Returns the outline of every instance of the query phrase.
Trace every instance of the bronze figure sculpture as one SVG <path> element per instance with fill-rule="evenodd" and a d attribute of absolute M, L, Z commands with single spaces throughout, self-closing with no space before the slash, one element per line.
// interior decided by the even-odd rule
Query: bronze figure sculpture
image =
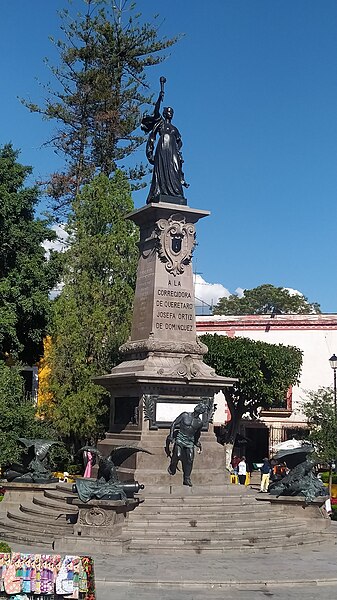
<path fill-rule="evenodd" d="M 175 475 L 180 460 L 183 471 L 183 484 L 192 487 L 191 475 L 194 459 L 194 448 L 197 447 L 199 453 L 203 450 L 199 440 L 203 423 L 200 416 L 207 411 L 207 407 L 204 403 L 199 403 L 192 412 L 183 412 L 174 420 L 171 426 L 169 436 L 167 437 L 165 450 L 167 455 L 171 460 L 167 471 L 171 475 Z M 172 454 L 170 451 L 170 443 L 174 444 Z"/>
<path fill-rule="evenodd" d="M 12 464 L 4 475 L 7 480 L 13 482 L 46 484 L 58 482 L 58 479 L 53 477 L 48 463 L 48 453 L 51 447 L 61 442 L 42 439 L 35 439 L 19 438 L 18 441 L 27 449 L 27 453 L 23 458 L 22 464 Z"/>
<path fill-rule="evenodd" d="M 304 496 L 306 502 L 312 501 L 317 497 L 327 495 L 327 490 L 319 479 L 313 474 L 313 469 L 318 462 L 309 457 L 314 450 L 312 446 L 307 445 L 300 448 L 285 451 L 281 451 L 274 457 L 278 459 L 287 457 L 287 465 L 292 467 L 290 472 L 284 477 L 280 481 L 270 484 L 269 489 L 270 494 L 278 496 Z"/>
<path fill-rule="evenodd" d="M 150 454 L 152 453 L 141 448 L 129 446 L 123 446 L 114 448 L 108 456 L 104 457 L 97 448 L 89 446 L 85 446 L 78 452 L 85 451 L 89 451 L 98 458 L 98 472 L 96 480 L 85 478 L 76 480 L 76 490 L 81 501 L 86 502 L 92 499 L 117 499 L 124 500 L 128 497 L 128 493 L 134 494 L 144 487 L 135 482 L 122 482 L 119 478 L 116 467 L 120 466 L 127 458 L 138 452 L 144 452 Z"/>
<path fill-rule="evenodd" d="M 167 79 L 160 77 L 161 89 L 157 102 L 156 102 L 153 115 L 143 117 L 141 127 L 149 135 L 146 148 L 146 155 L 148 160 L 153 166 L 153 172 L 151 185 L 147 201 L 147 203 L 156 202 L 169 202 L 183 205 L 187 204 L 183 191 L 183 187 L 189 187 L 185 180 L 182 168 L 183 160 L 181 152 L 182 142 L 180 133 L 176 127 L 171 123 L 174 112 L 171 107 L 164 107 L 162 116 L 160 113 L 160 106 L 164 97 L 164 85 Z M 159 137 L 155 150 L 155 144 L 157 133 Z"/>

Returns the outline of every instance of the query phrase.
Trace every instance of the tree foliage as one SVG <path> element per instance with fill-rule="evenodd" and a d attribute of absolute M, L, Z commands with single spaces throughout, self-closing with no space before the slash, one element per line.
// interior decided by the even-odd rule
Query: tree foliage
<path fill-rule="evenodd" d="M 201 341 L 207 345 L 208 353 L 205 358 L 205 362 L 214 368 L 218 375 L 237 378 L 238 382 L 231 388 L 226 388 L 224 392 L 231 415 L 231 420 L 228 425 L 226 435 L 226 441 L 234 443 L 242 416 L 247 415 L 254 419 L 258 416 L 259 410 L 284 406 L 287 391 L 290 386 L 297 384 L 302 362 L 302 351 L 294 347 L 272 344 L 241 337 L 232 338 L 208 334 L 201 337 Z"/>
<path fill-rule="evenodd" d="M 303 412 L 308 421 L 309 435 L 309 439 L 313 444 L 319 459 L 323 462 L 331 462 L 336 460 L 337 454 L 337 425 L 334 404 L 334 398 L 332 389 L 323 387 L 315 391 L 309 391 L 302 407 Z"/>
<path fill-rule="evenodd" d="M 56 428 L 75 447 L 89 439 L 95 440 L 104 430 L 104 416 L 106 412 L 106 391 L 92 382 L 94 376 L 108 373 L 118 360 L 118 348 L 126 339 L 129 333 L 138 254 L 138 233 L 133 223 L 124 218 L 133 208 L 130 192 L 130 187 L 125 175 L 118 170 L 112 179 L 103 174 L 96 177 L 77 197 L 68 229 L 70 237 L 70 247 L 64 254 L 64 288 L 55 302 L 52 335 L 52 344 L 49 357 L 51 370 L 50 385 L 53 401 L 40 409 L 51 418 Z"/>
<path fill-rule="evenodd" d="M 23 378 L 20 375 L 18 368 L 6 366 L 4 362 L 0 360 L 0 411 L 1 415 L 0 426 L 0 461 L 2 466 L 18 460 L 22 451 L 17 442 L 19 437 L 25 437 L 50 438 L 55 439 L 55 433 L 47 424 L 37 419 L 35 415 L 35 407 L 32 402 L 25 399 Z"/>
<path fill-rule="evenodd" d="M 44 338 L 43 342 L 43 346 L 44 350 L 43 355 L 38 363 L 38 405 L 46 405 L 52 402 L 53 397 L 50 388 L 51 367 L 50 363 L 50 359 L 52 343 L 51 336 L 49 335 Z"/>
<path fill-rule="evenodd" d="M 24 187 L 25 180 L 32 172 L 31 167 L 24 166 L 17 162 L 18 152 L 14 150 L 11 144 L 6 144 L 0 151 L 0 325 L 0 357 L 10 356 L 32 365 L 42 353 L 42 340 L 46 332 L 50 307 L 48 295 L 58 276 L 58 262 L 56 254 L 52 253 L 48 261 L 41 243 L 46 240 L 52 240 L 56 235 L 47 225 L 47 221 L 34 218 L 34 209 L 38 200 L 38 191 L 36 187 Z"/>
<path fill-rule="evenodd" d="M 226 298 L 221 298 L 215 307 L 212 314 L 229 315 L 277 314 L 301 314 L 320 313 L 320 308 L 318 303 L 310 303 L 305 296 L 297 294 L 290 294 L 287 289 L 280 287 L 276 287 L 270 284 L 265 284 L 249 290 L 245 290 L 243 297 L 238 297 L 235 293 Z"/>
<path fill-rule="evenodd" d="M 169 39 L 158 37 L 157 16 L 152 23 L 142 22 L 141 14 L 135 12 L 135 5 L 124 0 L 84 0 L 86 14 L 77 14 L 74 20 L 67 9 L 61 12 L 63 39 L 53 40 L 60 53 L 59 66 L 50 66 L 54 79 L 54 86 L 50 82 L 46 88 L 46 99 L 43 106 L 24 101 L 28 108 L 57 123 L 57 129 L 50 143 L 67 161 L 65 172 L 52 174 L 49 184 L 49 192 L 56 202 L 56 207 L 67 206 L 70 199 L 74 198 L 83 184 L 91 180 L 93 175 L 102 172 L 109 175 L 115 172 L 119 163 L 123 161 L 143 143 L 144 137 L 135 131 L 140 124 L 142 108 L 151 102 L 146 81 L 148 68 L 161 63 L 165 57 L 162 52 L 177 41 L 176 37 Z M 129 176 L 133 179 L 138 180 L 145 174 L 144 167 L 130 169 Z"/>

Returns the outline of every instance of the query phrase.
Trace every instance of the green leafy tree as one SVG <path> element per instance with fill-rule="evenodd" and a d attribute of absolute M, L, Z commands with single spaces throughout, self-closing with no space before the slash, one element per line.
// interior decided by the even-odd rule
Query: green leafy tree
<path fill-rule="evenodd" d="M 233 294 L 226 298 L 221 298 L 215 307 L 212 314 L 229 315 L 277 314 L 301 314 L 320 313 L 320 306 L 316 303 L 310 303 L 306 297 L 298 294 L 290 294 L 287 289 L 280 287 L 276 287 L 270 284 L 265 284 L 249 290 L 245 290 L 243 297 L 239 297 Z"/>
<path fill-rule="evenodd" d="M 208 334 L 201 337 L 201 341 L 207 345 L 208 353 L 205 358 L 205 362 L 214 368 L 218 375 L 237 378 L 238 382 L 233 387 L 224 389 L 225 396 L 231 415 L 231 419 L 227 425 L 225 433 L 224 442 L 228 446 L 230 455 L 237 435 L 242 417 L 246 415 L 252 418 L 257 418 L 260 409 L 266 409 L 284 406 L 287 390 L 298 382 L 302 361 L 302 351 L 294 347 L 272 344 L 241 337 L 232 338 Z"/>
<path fill-rule="evenodd" d="M 32 171 L 31 167 L 24 166 L 17 162 L 18 152 L 14 150 L 10 143 L 0 149 L 0 358 L 11 357 L 32 365 L 42 353 L 42 341 L 46 331 L 50 309 L 49 292 L 56 282 L 58 275 L 58 262 L 56 253 L 52 253 L 48 261 L 41 243 L 55 238 L 55 233 L 48 227 L 46 221 L 34 218 L 34 209 L 38 200 L 38 187 L 25 187 L 25 181 Z"/>
<path fill-rule="evenodd" d="M 104 430 L 107 392 L 93 383 L 92 378 L 109 372 L 118 360 L 118 348 L 126 340 L 130 328 L 138 251 L 137 245 L 138 233 L 133 223 L 124 218 L 133 208 L 129 183 L 121 171 L 117 171 L 111 180 L 104 173 L 96 177 L 77 197 L 68 229 L 70 237 L 70 247 L 64 254 L 64 288 L 55 302 L 50 359 L 51 376 L 50 385 L 53 398 L 52 404 L 42 408 L 60 433 L 70 444 L 73 450 L 88 439 L 95 440 Z"/>
<path fill-rule="evenodd" d="M 86 11 L 72 19 L 68 10 L 61 12 L 63 39 L 54 41 L 60 53 L 59 65 L 50 67 L 55 79 L 55 84 L 46 86 L 46 100 L 43 106 L 23 101 L 30 110 L 56 122 L 58 127 L 50 143 L 66 158 L 67 166 L 64 172 L 52 174 L 49 184 L 49 192 L 56 202 L 56 207 L 68 206 L 83 184 L 88 182 L 95 173 L 102 172 L 109 175 L 115 172 L 117 165 L 135 151 L 144 140 L 143 136 L 136 132 L 141 120 L 141 110 L 152 101 L 146 81 L 148 68 L 161 63 L 165 58 L 162 51 L 170 47 L 177 41 L 176 37 L 169 39 L 158 37 L 157 16 L 152 23 L 143 22 L 140 14 L 135 14 L 135 4 L 122 0 L 84 0 Z M 144 166 L 130 169 L 129 176 L 138 181 L 145 174 Z"/>
<path fill-rule="evenodd" d="M 337 457 L 337 423 L 334 402 L 333 392 L 331 388 L 322 387 L 315 391 L 308 391 L 307 397 L 303 403 L 302 410 L 308 421 L 309 439 L 313 445 L 318 458 L 323 463 L 327 463 L 330 465 L 329 474 L 329 487 L 331 496 L 332 470 L 332 462 L 336 461 Z"/>
<path fill-rule="evenodd" d="M 1 413 L 0 430 L 0 456 L 1 466 L 5 466 L 11 463 L 19 460 L 22 450 L 17 441 L 19 437 L 31 437 L 55 439 L 55 433 L 52 428 L 45 423 L 37 419 L 35 413 L 35 407 L 32 402 L 25 399 L 24 386 L 23 378 L 20 375 L 18 368 L 8 366 L 0 359 L 0 409 Z"/>

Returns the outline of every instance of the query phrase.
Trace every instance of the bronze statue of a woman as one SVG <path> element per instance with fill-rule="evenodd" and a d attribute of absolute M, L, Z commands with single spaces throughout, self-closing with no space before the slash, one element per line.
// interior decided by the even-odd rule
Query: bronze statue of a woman
<path fill-rule="evenodd" d="M 161 89 L 157 102 L 156 102 L 153 115 L 143 117 L 141 126 L 145 133 L 149 133 L 146 149 L 146 155 L 148 160 L 153 166 L 153 172 L 151 185 L 147 201 L 147 203 L 156 202 L 169 202 L 182 205 L 186 205 L 187 203 L 183 193 L 183 187 L 188 187 L 182 170 L 183 160 L 181 152 L 182 143 L 181 136 L 177 128 L 172 124 L 173 110 L 171 107 L 164 107 L 162 116 L 160 113 L 160 106 L 164 97 L 164 89 L 165 77 L 160 77 Z M 154 153 L 156 137 L 158 133 L 159 137 L 156 148 Z"/>

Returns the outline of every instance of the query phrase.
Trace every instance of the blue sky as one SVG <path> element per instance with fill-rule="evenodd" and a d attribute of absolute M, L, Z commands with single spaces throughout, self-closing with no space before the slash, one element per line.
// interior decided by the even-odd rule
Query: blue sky
<path fill-rule="evenodd" d="M 232 292 L 237 288 L 250 288 L 265 283 L 298 289 L 312 301 L 318 301 L 325 312 L 337 312 L 336 245 L 337 201 L 337 4 L 335 0 L 212 0 L 138 0 L 137 6 L 146 19 L 159 12 L 163 22 L 159 30 L 162 35 L 186 34 L 170 52 L 170 58 L 150 72 L 149 81 L 154 92 L 158 90 L 160 74 L 167 77 L 165 104 L 175 107 L 174 123 L 181 131 L 184 143 L 185 175 L 190 184 L 187 194 L 189 205 L 210 210 L 212 214 L 198 225 L 198 246 L 194 260 L 195 268 L 207 282 L 220 283 Z M 66 0 L 11 0 L 0 5 L 0 56 L 2 84 L 0 99 L 0 144 L 10 141 L 21 150 L 21 162 L 32 165 L 36 179 L 44 179 L 48 173 L 62 166 L 62 160 L 42 144 L 52 136 L 53 124 L 44 122 L 21 105 L 17 96 L 39 101 L 44 93 L 35 78 L 47 83 L 51 76 L 42 59 L 47 55 L 56 64 L 57 54 L 47 36 L 58 36 L 59 24 L 57 10 L 67 5 Z M 135 203 L 138 208 L 145 203 L 146 190 L 134 194 Z M 82 5 L 81 0 L 74 0 L 74 9 Z"/>

